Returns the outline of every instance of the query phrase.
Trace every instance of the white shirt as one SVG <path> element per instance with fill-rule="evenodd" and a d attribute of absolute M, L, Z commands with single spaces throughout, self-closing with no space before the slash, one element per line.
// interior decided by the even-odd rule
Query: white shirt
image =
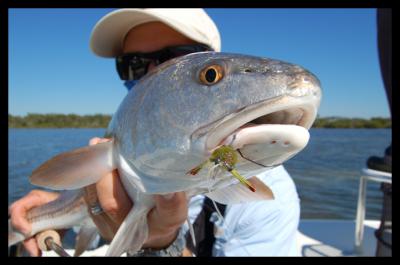
<path fill-rule="evenodd" d="M 275 199 L 231 205 L 227 205 L 224 216 L 224 221 L 218 219 L 218 215 L 214 212 L 211 218 L 214 222 L 216 240 L 212 250 L 213 256 L 301 256 L 296 245 L 296 232 L 299 224 L 300 214 L 300 201 L 293 181 L 282 165 L 273 169 L 266 171 L 256 176 L 261 180 L 273 191 Z M 189 219 L 192 224 L 202 209 L 203 202 L 205 197 L 201 194 L 192 198 L 189 204 Z M 183 229 L 187 231 L 188 227 L 186 223 Z"/>

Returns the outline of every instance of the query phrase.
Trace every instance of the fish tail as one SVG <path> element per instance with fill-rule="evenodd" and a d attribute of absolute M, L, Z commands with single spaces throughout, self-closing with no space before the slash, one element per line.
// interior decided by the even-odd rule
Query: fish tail
<path fill-rule="evenodd" d="M 106 252 L 106 256 L 120 256 L 125 252 L 136 253 L 141 248 L 148 236 L 147 215 L 151 207 L 146 207 L 148 206 L 141 204 L 136 205 L 132 208 L 127 216 L 119 228 L 110 245 Z"/>

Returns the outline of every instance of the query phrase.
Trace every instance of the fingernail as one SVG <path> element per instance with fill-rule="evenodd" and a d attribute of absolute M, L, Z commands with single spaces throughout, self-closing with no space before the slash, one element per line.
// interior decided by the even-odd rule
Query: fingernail
<path fill-rule="evenodd" d="M 166 200 L 170 200 L 174 197 L 175 193 L 171 193 L 163 195 L 163 199 L 164 197 Z"/>

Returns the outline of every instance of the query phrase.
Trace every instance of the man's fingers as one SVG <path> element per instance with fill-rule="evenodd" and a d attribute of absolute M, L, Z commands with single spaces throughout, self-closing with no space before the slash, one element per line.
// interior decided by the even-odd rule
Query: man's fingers
<path fill-rule="evenodd" d="M 11 216 L 10 220 L 13 227 L 21 232 L 26 235 L 30 233 L 31 229 L 31 225 L 26 219 L 26 211 L 24 206 L 19 204 L 14 206 L 10 212 Z"/>
<path fill-rule="evenodd" d="M 35 238 L 30 238 L 23 241 L 23 244 L 25 248 L 31 256 L 38 257 L 36 256 L 41 256 L 42 253 L 41 252 L 38 246 Z"/>
<path fill-rule="evenodd" d="M 27 235 L 31 230 L 31 225 L 26 219 L 26 215 L 29 210 L 33 208 L 44 204 L 53 199 L 53 195 L 46 199 L 39 195 L 37 191 L 36 192 L 32 191 L 29 195 L 22 198 L 11 205 L 10 208 L 11 222 L 14 228 Z"/>
<path fill-rule="evenodd" d="M 129 212 L 132 206 L 132 203 L 121 182 L 119 178 L 118 170 L 114 170 L 104 176 L 95 184 L 97 197 L 100 204 L 106 214 L 119 226 L 123 221 L 126 216 Z M 94 137 L 90 140 L 89 145 L 93 145 L 101 143 L 110 141 L 112 139 Z"/>
<path fill-rule="evenodd" d="M 89 209 L 89 213 L 93 221 L 97 227 L 99 231 L 101 236 L 105 239 L 109 241 L 111 241 L 115 234 L 118 228 L 118 227 L 112 219 L 105 213 L 101 213 L 96 215 L 92 214 L 90 210 Z M 85 189 L 85 200 L 89 207 L 91 207 L 97 204 L 98 204 L 98 199 L 97 195 L 96 186 L 97 185 L 93 184 L 88 186 Z"/>
<path fill-rule="evenodd" d="M 104 211 L 110 216 L 112 220 L 116 222 L 118 225 L 122 223 L 124 219 L 129 212 L 132 207 L 132 202 L 129 197 L 121 183 L 117 170 L 113 170 L 113 171 L 100 179 L 96 184 L 98 199 Z"/>
<path fill-rule="evenodd" d="M 89 144 L 90 146 L 93 145 L 101 143 L 110 141 L 112 139 L 104 138 L 95 137 L 91 139 L 90 138 Z"/>

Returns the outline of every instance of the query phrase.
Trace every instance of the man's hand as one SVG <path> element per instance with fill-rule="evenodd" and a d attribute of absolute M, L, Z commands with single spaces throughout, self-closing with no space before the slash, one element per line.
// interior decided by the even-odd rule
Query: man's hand
<path fill-rule="evenodd" d="M 28 211 L 33 208 L 47 203 L 54 200 L 58 198 L 59 193 L 50 192 L 39 190 L 33 190 L 22 198 L 16 201 L 9 207 L 9 211 L 11 222 L 14 228 L 25 234 L 29 234 L 31 231 L 31 224 L 27 221 L 26 216 Z M 41 252 L 35 239 L 32 237 L 27 239 L 23 243 L 23 245 L 31 256 L 41 256 Z"/>
<path fill-rule="evenodd" d="M 119 227 L 131 209 L 134 205 L 127 194 L 120 180 L 117 170 L 103 176 L 100 181 L 95 184 L 91 185 L 87 188 L 92 195 L 96 193 L 99 202 L 105 213 L 98 215 L 91 215 L 101 234 L 106 240 L 112 240 Z M 155 202 L 155 207 L 149 212 L 148 217 L 149 236 L 143 247 L 157 248 L 161 249 L 170 245 L 176 238 L 179 228 L 186 221 L 188 209 L 186 196 L 184 192 L 179 192 L 163 196 L 159 195 L 154 196 Z M 110 139 L 100 138 L 92 138 L 89 144 L 92 145 L 108 141 Z M 92 202 L 88 202 L 93 204 L 93 198 L 91 198 Z"/>
<path fill-rule="evenodd" d="M 149 236 L 143 247 L 145 248 L 162 249 L 170 245 L 175 239 L 181 226 L 187 220 L 188 208 L 187 201 L 185 192 L 179 192 L 166 195 L 155 195 L 155 207 L 149 212 L 148 217 Z"/>
<path fill-rule="evenodd" d="M 98 202 L 104 211 L 104 213 L 97 215 L 90 214 L 94 222 L 98 228 L 101 235 L 105 240 L 111 241 L 124 219 L 129 212 L 133 204 L 121 183 L 117 170 L 114 170 L 104 176 L 96 183 L 85 188 L 86 192 L 85 200 L 89 206 L 93 206 Z M 92 138 L 89 143 L 89 145 L 93 145 L 109 141 L 111 139 L 99 138 Z"/>
<path fill-rule="evenodd" d="M 103 177 L 96 183 L 86 187 L 86 194 L 85 198 L 89 205 L 91 205 L 98 200 L 104 212 L 102 215 L 90 215 L 97 226 L 102 237 L 107 240 L 111 241 L 126 216 L 134 205 L 127 194 L 121 183 L 117 170 L 114 170 Z M 186 196 L 184 192 L 179 192 L 166 195 L 158 195 L 154 196 L 155 202 L 155 207 L 149 212 L 148 217 L 149 236 L 143 247 L 150 247 L 156 249 L 161 249 L 170 245 L 176 238 L 179 228 L 186 221 L 188 211 Z M 26 215 L 29 210 L 35 207 L 45 204 L 58 198 L 59 193 L 36 190 L 32 190 L 31 192 L 11 205 L 9 209 L 12 225 L 18 230 L 25 234 L 31 233 L 31 225 L 26 219 Z M 23 245 L 31 256 L 40 256 L 41 252 L 34 237 L 32 237 L 23 241 Z M 108 141 L 109 139 L 94 138 L 90 140 L 90 145 Z"/>

